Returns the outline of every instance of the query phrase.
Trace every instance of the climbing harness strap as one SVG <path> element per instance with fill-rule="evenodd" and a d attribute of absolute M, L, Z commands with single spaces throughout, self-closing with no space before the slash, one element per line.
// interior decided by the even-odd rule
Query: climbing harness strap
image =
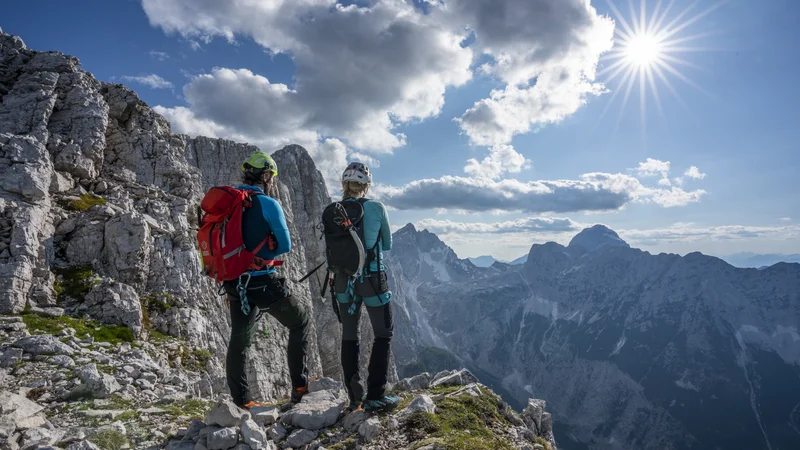
<path fill-rule="evenodd" d="M 241 309 L 244 315 L 249 315 L 252 308 L 251 307 L 247 298 L 247 288 L 249 284 L 250 280 L 252 276 L 250 272 L 246 272 L 238 277 L 237 292 L 238 292 L 241 304 Z M 246 276 L 247 278 L 243 285 L 242 278 Z"/>

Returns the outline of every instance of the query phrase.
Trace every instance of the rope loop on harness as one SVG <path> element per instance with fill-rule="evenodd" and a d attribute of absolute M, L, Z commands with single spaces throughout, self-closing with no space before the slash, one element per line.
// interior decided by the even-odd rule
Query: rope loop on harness
<path fill-rule="evenodd" d="M 246 272 L 238 277 L 237 291 L 239 295 L 241 303 L 241 309 L 244 315 L 250 315 L 251 308 L 247 299 L 247 288 L 249 284 L 250 280 L 252 276 L 250 272 Z M 243 285 L 242 278 L 246 276 L 247 278 Z"/>

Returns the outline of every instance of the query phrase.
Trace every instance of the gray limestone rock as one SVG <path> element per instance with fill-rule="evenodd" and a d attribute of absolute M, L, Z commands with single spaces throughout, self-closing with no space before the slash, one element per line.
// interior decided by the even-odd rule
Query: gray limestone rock
<path fill-rule="evenodd" d="M 23 354 L 23 350 L 20 348 L 15 348 L 11 347 L 4 350 L 0 350 L 0 368 L 6 368 L 11 367 L 18 362 L 22 360 Z"/>
<path fill-rule="evenodd" d="M 430 386 L 432 377 L 430 373 L 426 372 L 404 379 L 400 381 L 393 387 L 397 390 L 401 390 L 405 391 L 426 389 Z"/>
<path fill-rule="evenodd" d="M 195 450 L 195 444 L 193 441 L 179 440 L 170 440 L 166 447 L 166 450 Z"/>
<path fill-rule="evenodd" d="M 288 432 L 284 426 L 280 423 L 276 423 L 270 427 L 267 431 L 267 433 L 270 439 L 275 442 L 279 442 L 286 438 L 288 434 Z"/>
<path fill-rule="evenodd" d="M 538 435 L 542 435 L 542 420 L 544 411 L 546 404 L 545 400 L 535 399 L 529 399 L 527 407 L 523 411 L 521 415 L 522 419 L 532 432 Z"/>
<path fill-rule="evenodd" d="M 358 429 L 358 433 L 368 442 L 375 438 L 383 429 L 379 419 L 376 417 L 372 417 L 361 424 Z"/>
<path fill-rule="evenodd" d="M 250 412 L 253 417 L 253 419 L 257 424 L 268 426 L 274 424 L 278 419 L 280 415 L 280 406 L 272 406 L 270 407 L 255 407 L 250 409 Z"/>
<path fill-rule="evenodd" d="M 429 395 L 424 394 L 420 395 L 417 395 L 407 407 L 400 411 L 397 415 L 398 420 L 401 420 L 418 411 L 424 411 L 432 414 L 436 413 L 436 406 L 432 398 Z"/>
<path fill-rule="evenodd" d="M 102 324 L 109 325 L 123 325 L 131 329 L 135 336 L 140 336 L 142 331 L 142 306 L 136 291 L 130 285 L 107 279 L 101 283 L 92 287 L 82 305 L 89 307 L 85 312 Z"/>
<path fill-rule="evenodd" d="M 200 431 L 206 427 L 206 423 L 198 419 L 193 419 L 185 433 L 183 437 L 184 440 L 194 440 L 198 436 Z"/>
<path fill-rule="evenodd" d="M 300 428 L 316 430 L 331 426 L 337 421 L 340 414 L 344 407 L 345 403 L 344 399 L 331 391 L 319 391 L 312 393 L 306 394 L 303 398 L 301 402 L 296 405 L 283 416 L 281 420 L 286 423 Z"/>
<path fill-rule="evenodd" d="M 232 427 L 227 427 L 208 434 L 206 447 L 210 450 L 226 450 L 232 448 L 238 443 L 239 437 L 239 433 L 237 429 Z"/>
<path fill-rule="evenodd" d="M 133 211 L 128 213 L 118 215 L 110 219 L 105 225 L 105 244 L 104 248 L 108 271 L 113 278 L 137 288 L 145 287 L 152 245 L 152 238 L 149 227 L 141 214 Z"/>
<path fill-rule="evenodd" d="M 19 348 L 33 355 L 74 355 L 74 350 L 70 347 L 51 335 L 36 335 L 23 338 L 16 341 L 11 346 Z"/>
<path fill-rule="evenodd" d="M 71 444 L 65 450 L 102 450 L 89 440 L 85 439 Z"/>
<path fill-rule="evenodd" d="M 255 450 L 268 449 L 268 439 L 265 430 L 251 419 L 247 418 L 246 420 L 242 420 L 240 430 L 243 441 Z"/>
<path fill-rule="evenodd" d="M 37 414 L 45 408 L 22 396 L 4 390 L 0 394 L 0 405 L 2 405 L 2 415 L 15 423 L 17 428 L 21 428 L 20 425 L 22 421 L 31 417 Z"/>
<path fill-rule="evenodd" d="M 300 448 L 312 442 L 319 434 L 316 430 L 302 429 L 298 429 L 291 433 L 287 439 L 286 438 L 285 448 Z"/>
<path fill-rule="evenodd" d="M 457 385 L 467 385 L 471 383 L 477 383 L 478 379 L 470 372 L 466 368 L 461 370 L 452 372 L 448 375 L 437 374 L 431 384 L 432 387 L 438 386 Z"/>
<path fill-rule="evenodd" d="M 60 367 L 73 367 L 75 364 L 74 360 L 70 357 L 65 355 L 56 355 L 49 358 L 49 361 L 53 364 L 57 365 Z"/>
<path fill-rule="evenodd" d="M 238 425 L 243 416 L 249 417 L 251 415 L 248 412 L 236 406 L 227 394 L 219 397 L 217 402 L 207 414 L 205 422 L 210 425 L 218 425 L 222 427 L 230 427 Z"/>
<path fill-rule="evenodd" d="M 365 411 L 361 410 L 357 410 L 348 413 L 341 422 L 345 430 L 351 431 L 355 430 L 359 426 L 367 419 L 367 415 Z"/>
<path fill-rule="evenodd" d="M 343 383 L 332 379 L 327 377 L 325 377 L 318 380 L 313 381 L 309 383 L 309 391 L 310 393 L 327 390 L 335 392 L 339 392 L 344 387 Z"/>
<path fill-rule="evenodd" d="M 109 375 L 100 373 L 95 364 L 90 364 L 85 366 L 81 367 L 76 370 L 78 377 L 82 380 L 82 384 L 79 385 L 69 394 L 71 398 L 91 397 L 92 398 L 104 398 L 115 392 L 119 391 L 122 388 L 115 378 Z"/>

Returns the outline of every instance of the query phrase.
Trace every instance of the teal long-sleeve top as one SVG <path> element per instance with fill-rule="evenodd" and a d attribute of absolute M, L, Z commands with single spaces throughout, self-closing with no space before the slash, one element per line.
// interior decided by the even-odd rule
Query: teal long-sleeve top
<path fill-rule="evenodd" d="M 380 202 L 372 200 L 368 200 L 363 204 L 364 212 L 363 225 L 366 250 L 372 249 L 380 237 L 380 245 L 376 252 L 380 253 L 381 266 L 379 269 L 377 265 L 378 257 L 370 265 L 370 271 L 386 270 L 383 260 L 382 252 L 390 250 L 392 246 L 392 241 L 391 230 L 388 215 L 385 206 Z M 343 201 L 357 201 L 360 199 L 354 198 L 349 198 Z"/>
<path fill-rule="evenodd" d="M 241 185 L 236 189 L 251 189 L 261 194 L 253 197 L 253 205 L 245 210 L 243 216 L 243 227 L 242 231 L 246 249 L 254 250 L 262 240 L 271 232 L 274 236 L 277 244 L 275 249 L 270 250 L 266 244 L 255 256 L 268 260 L 274 260 L 280 255 L 291 252 L 291 240 L 283 211 L 280 205 L 277 201 L 263 193 L 259 187 L 247 185 Z M 274 267 L 260 271 L 254 272 L 253 275 L 258 275 L 275 272 Z"/>

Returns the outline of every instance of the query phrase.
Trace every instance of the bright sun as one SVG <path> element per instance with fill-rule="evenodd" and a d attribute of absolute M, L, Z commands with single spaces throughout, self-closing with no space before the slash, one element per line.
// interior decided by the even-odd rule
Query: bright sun
<path fill-rule="evenodd" d="M 649 66 L 654 63 L 660 58 L 662 50 L 661 43 L 654 37 L 646 33 L 634 36 L 624 45 L 625 56 L 631 64 L 638 66 Z"/>
<path fill-rule="evenodd" d="M 687 44 L 712 33 L 684 34 L 689 27 L 722 5 L 727 0 L 720 0 L 699 12 L 694 9 L 701 4 L 701 0 L 695 0 L 687 8 L 675 15 L 670 13 L 676 0 L 657 0 L 654 8 L 648 12 L 647 0 L 639 0 L 639 12 L 634 5 L 635 0 L 628 0 L 630 15 L 624 15 L 617 7 L 614 0 L 606 0 L 618 22 L 615 28 L 614 49 L 601 57 L 602 67 L 598 74 L 607 85 L 617 78 L 621 78 L 601 117 L 603 116 L 619 94 L 623 93 L 623 105 L 617 121 L 617 127 L 634 85 L 638 83 L 642 125 L 645 129 L 647 92 L 648 87 L 662 116 L 660 95 L 656 85 L 657 80 L 688 110 L 669 78 L 673 76 L 709 95 L 706 91 L 682 73 L 684 68 L 697 66 L 683 59 L 681 55 L 689 52 L 704 51 L 708 48 L 692 46 Z"/>

